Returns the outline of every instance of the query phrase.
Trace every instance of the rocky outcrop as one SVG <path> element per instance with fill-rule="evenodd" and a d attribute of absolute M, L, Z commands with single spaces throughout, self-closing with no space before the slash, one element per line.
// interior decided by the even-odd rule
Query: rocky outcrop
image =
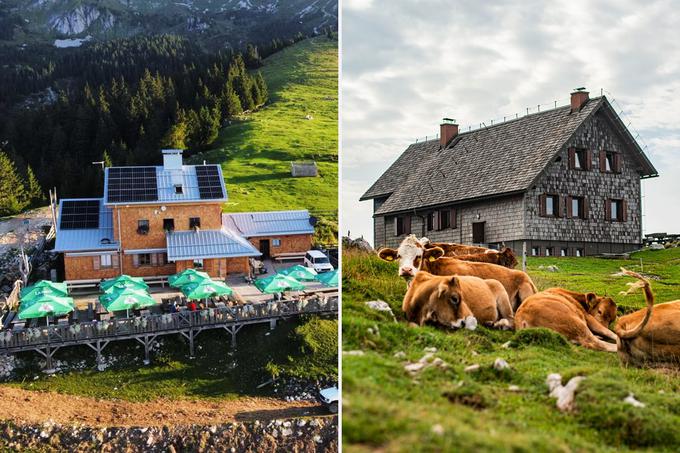
<path fill-rule="evenodd" d="M 105 30 L 112 28 L 115 22 L 115 18 L 111 12 L 107 10 L 101 10 L 95 6 L 91 5 L 81 5 L 76 8 L 63 14 L 50 17 L 48 23 L 51 28 L 62 34 L 70 36 L 81 34 L 90 28 L 97 21 L 104 31 Z"/>
<path fill-rule="evenodd" d="M 275 420 L 264 423 L 258 421 L 209 426 L 195 425 L 171 427 L 135 428 L 96 428 L 62 425 L 53 423 L 17 425 L 9 421 L 0 422 L 0 448 L 15 451 L 31 450 L 48 451 L 64 451 L 65 447 L 70 451 L 136 451 L 153 452 L 206 451 L 231 451 L 235 452 L 250 451 L 275 451 L 338 452 L 338 417 L 317 417 L 282 420 Z"/>

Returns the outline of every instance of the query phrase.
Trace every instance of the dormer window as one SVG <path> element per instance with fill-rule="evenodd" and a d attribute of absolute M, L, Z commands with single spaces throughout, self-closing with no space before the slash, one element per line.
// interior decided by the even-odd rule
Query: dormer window
<path fill-rule="evenodd" d="M 183 186 L 181 184 L 177 184 L 173 187 L 175 188 L 175 194 L 183 194 Z"/>

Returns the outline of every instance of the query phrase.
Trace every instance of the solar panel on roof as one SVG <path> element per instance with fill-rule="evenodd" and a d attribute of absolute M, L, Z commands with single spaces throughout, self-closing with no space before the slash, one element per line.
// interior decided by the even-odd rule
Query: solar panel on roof
<path fill-rule="evenodd" d="M 72 200 L 72 201 L 62 201 L 60 224 L 60 228 L 64 230 L 77 229 L 97 229 L 99 225 L 100 200 Z"/>
<path fill-rule="evenodd" d="M 113 167 L 108 169 L 108 178 L 107 201 L 112 203 L 125 202 L 134 202 L 155 201 L 158 199 L 157 176 L 155 167 Z"/>
<path fill-rule="evenodd" d="M 200 199 L 219 199 L 224 198 L 223 186 L 223 182 L 217 165 L 202 165 L 200 166 L 196 166 L 196 171 L 199 191 Z"/>

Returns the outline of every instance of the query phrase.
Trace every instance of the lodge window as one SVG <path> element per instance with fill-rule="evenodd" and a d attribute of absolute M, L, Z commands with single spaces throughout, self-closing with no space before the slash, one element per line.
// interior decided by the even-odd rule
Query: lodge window
<path fill-rule="evenodd" d="M 544 194 L 539 197 L 539 215 L 543 217 L 560 217 L 560 198 L 558 195 L 550 194 Z"/>
<path fill-rule="evenodd" d="M 621 154 L 602 150 L 600 153 L 600 171 L 604 173 L 621 173 Z"/>
<path fill-rule="evenodd" d="M 580 248 L 576 248 L 578 249 L 575 249 L 575 255 L 576 257 L 580 257 L 584 256 L 583 251 L 584 250 Z"/>
<path fill-rule="evenodd" d="M 200 228 L 201 224 L 200 219 L 200 217 L 193 217 L 189 218 L 189 229 L 191 229 Z"/>
<path fill-rule="evenodd" d="M 143 220 L 138 220 L 138 224 L 137 233 L 143 235 L 144 235 L 148 234 L 149 230 L 149 221 L 145 219 L 141 219 Z"/>
<path fill-rule="evenodd" d="M 619 199 L 609 199 L 605 201 L 605 220 L 610 221 L 625 222 L 627 219 L 627 204 L 625 200 Z"/>
<path fill-rule="evenodd" d="M 586 201 L 584 197 L 578 197 L 569 196 L 567 199 L 567 217 L 571 218 L 575 218 L 584 219 L 588 218 L 588 209 Z"/>
<path fill-rule="evenodd" d="M 405 216 L 400 216 L 396 217 L 395 224 L 395 235 L 398 236 L 411 233 L 411 216 L 407 215 L 403 215 Z"/>
<path fill-rule="evenodd" d="M 456 219 L 455 210 L 451 209 L 444 209 L 438 211 L 439 223 L 439 230 L 442 230 L 450 228 L 456 229 Z"/>
<path fill-rule="evenodd" d="M 431 231 L 435 229 L 435 220 L 436 214 L 435 212 L 431 212 L 427 214 L 426 222 L 427 224 L 427 231 Z"/>
<path fill-rule="evenodd" d="M 112 267 L 112 259 L 111 255 L 107 254 L 100 256 L 100 264 L 102 268 L 108 268 Z"/>
<path fill-rule="evenodd" d="M 197 269 L 202 269 L 204 266 L 203 259 L 194 259 L 193 262 L 193 267 Z"/>
<path fill-rule="evenodd" d="M 534 256 L 539 256 L 540 252 L 540 248 L 538 247 L 532 247 L 531 251 L 531 255 Z"/>
<path fill-rule="evenodd" d="M 148 254 L 141 254 L 137 255 L 138 257 L 138 265 L 141 266 L 147 266 L 151 265 L 151 254 L 146 253 Z"/>
<path fill-rule="evenodd" d="M 566 248 L 561 248 L 560 251 L 560 256 L 563 257 L 564 257 L 568 256 L 568 249 Z"/>
<path fill-rule="evenodd" d="M 575 148 L 573 147 L 568 149 L 568 160 L 570 169 L 585 170 L 590 170 L 592 167 L 592 154 L 590 150 L 582 148 Z"/>
<path fill-rule="evenodd" d="M 280 247 L 281 245 L 281 240 L 279 239 L 272 239 L 272 246 L 275 247 Z"/>
<path fill-rule="evenodd" d="M 163 219 L 163 228 L 166 232 L 169 231 L 174 231 L 175 227 L 174 223 L 174 219 L 170 218 L 165 218 L 167 219 Z"/>
<path fill-rule="evenodd" d="M 553 256 L 553 249 L 550 247 L 546 247 L 545 250 L 545 256 L 548 257 Z"/>

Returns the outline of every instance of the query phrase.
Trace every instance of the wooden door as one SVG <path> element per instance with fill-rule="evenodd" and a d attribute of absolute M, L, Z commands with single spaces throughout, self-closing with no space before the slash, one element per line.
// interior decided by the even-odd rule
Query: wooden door
<path fill-rule="evenodd" d="M 472 236 L 473 234 L 472 242 L 475 244 L 485 244 L 485 222 L 476 222 L 472 224 Z"/>

